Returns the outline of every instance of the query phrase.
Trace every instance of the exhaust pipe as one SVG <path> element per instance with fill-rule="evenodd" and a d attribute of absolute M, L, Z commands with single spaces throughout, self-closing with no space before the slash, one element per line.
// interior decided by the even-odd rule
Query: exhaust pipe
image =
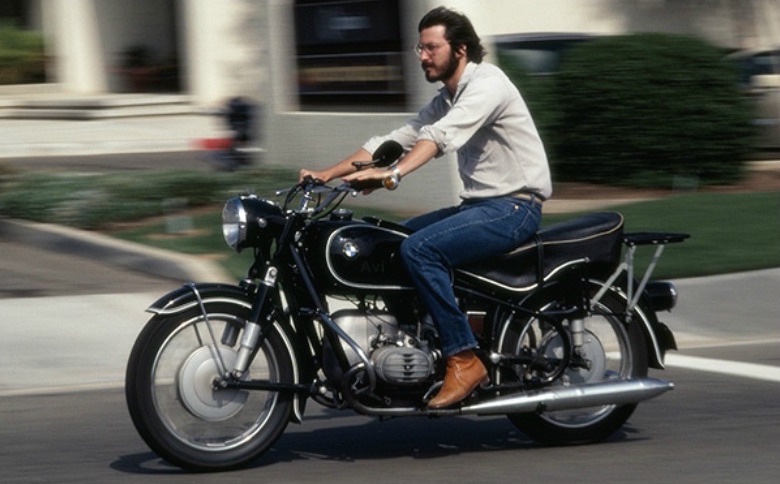
<path fill-rule="evenodd" d="M 658 379 L 650 378 L 602 382 L 568 387 L 560 387 L 532 392 L 527 392 L 507 395 L 472 405 L 465 406 L 460 409 L 460 414 L 489 415 L 502 415 L 514 413 L 529 413 L 551 411 L 568 410 L 606 405 L 618 405 L 636 403 L 653 398 L 674 388 L 673 383 Z"/>

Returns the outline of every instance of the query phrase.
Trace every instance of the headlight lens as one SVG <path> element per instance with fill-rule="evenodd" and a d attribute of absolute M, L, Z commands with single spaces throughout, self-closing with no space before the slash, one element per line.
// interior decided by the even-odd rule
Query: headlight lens
<path fill-rule="evenodd" d="M 246 240 L 247 230 L 247 213 L 243 205 L 241 198 L 237 197 L 227 200 L 222 212 L 222 226 L 224 241 L 232 248 L 238 251 L 238 246 Z"/>

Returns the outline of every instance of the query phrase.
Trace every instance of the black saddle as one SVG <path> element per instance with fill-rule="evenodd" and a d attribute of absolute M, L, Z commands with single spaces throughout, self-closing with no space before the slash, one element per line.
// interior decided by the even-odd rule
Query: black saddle
<path fill-rule="evenodd" d="M 512 291 L 520 291 L 527 290 L 559 270 L 577 262 L 587 262 L 613 268 L 619 263 L 623 238 L 623 216 L 615 211 L 589 214 L 543 228 L 529 242 L 506 254 L 474 263 L 457 270 L 464 277 L 481 279 Z"/>
<path fill-rule="evenodd" d="M 460 277 L 485 281 L 510 291 L 523 291 L 528 290 L 560 269 L 579 262 L 584 262 L 613 269 L 619 262 L 623 237 L 624 217 L 618 212 L 601 212 L 589 214 L 543 228 L 527 243 L 508 253 L 467 265 L 456 270 Z M 409 234 L 413 232 L 403 225 L 367 216 L 364 220 L 374 225 L 394 230 L 401 233 Z"/>

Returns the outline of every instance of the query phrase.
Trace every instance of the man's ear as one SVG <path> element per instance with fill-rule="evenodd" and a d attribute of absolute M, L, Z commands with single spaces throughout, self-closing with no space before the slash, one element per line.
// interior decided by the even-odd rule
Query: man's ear
<path fill-rule="evenodd" d="M 462 44 L 456 49 L 455 54 L 457 59 L 460 59 L 467 56 L 467 48 L 466 44 Z"/>

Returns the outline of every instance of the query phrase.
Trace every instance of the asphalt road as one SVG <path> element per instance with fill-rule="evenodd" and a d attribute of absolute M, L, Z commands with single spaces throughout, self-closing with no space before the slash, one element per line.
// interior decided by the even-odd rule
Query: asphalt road
<path fill-rule="evenodd" d="M 393 483 L 416 480 L 453 483 L 525 481 L 628 482 L 776 482 L 780 466 L 775 454 L 780 433 L 780 336 L 773 304 L 748 304 L 755 291 L 769 283 L 768 291 L 777 289 L 775 270 L 724 280 L 731 297 L 708 310 L 708 294 L 719 294 L 724 286 L 714 278 L 677 282 L 683 289 L 679 311 L 665 317 L 682 338 L 683 350 L 669 355 L 669 370 L 652 372 L 654 376 L 675 381 L 676 390 L 641 405 L 624 430 L 601 445 L 549 449 L 533 443 L 503 418 L 396 419 L 385 422 L 310 405 L 303 425 L 291 425 L 272 450 L 248 468 L 225 475 L 232 482 L 356 482 Z M 32 252 L 17 260 L 15 279 L 26 273 L 28 294 L 7 294 L 0 301 L 4 337 L 0 344 L 3 374 L 0 378 L 0 475 L 4 483 L 55 482 L 213 482 L 218 476 L 185 474 L 162 461 L 139 439 L 128 417 L 121 388 L 123 367 L 132 341 L 146 318 L 142 308 L 157 294 L 176 286 L 170 281 L 126 273 L 80 257 L 39 253 Z M 17 248 L 3 246 L 0 267 L 9 267 L 7 254 L 17 254 Z M 75 280 L 71 295 L 61 284 Z M 733 325 L 740 311 L 751 316 Z M 23 270 L 44 263 L 47 270 Z M 109 286 L 122 289 L 119 293 L 104 290 Z M 713 321 L 711 328 L 697 313 Z"/>
<path fill-rule="evenodd" d="M 87 254 L 83 257 L 54 252 L 24 243 L 3 239 L 0 243 L 0 298 L 21 298 L 51 296 L 66 296 L 120 293 L 146 291 L 162 291 L 166 288 L 170 288 L 174 281 L 150 276 L 142 272 L 131 271 L 93 259 Z"/>
<path fill-rule="evenodd" d="M 0 397 L 1 442 L 0 471 L 3 483 L 58 482 L 90 482 L 113 483 L 132 482 L 199 483 L 227 479 L 233 483 L 405 482 L 456 483 L 555 482 L 601 483 L 623 482 L 730 483 L 775 483 L 780 469 L 776 454 L 780 428 L 780 407 L 778 403 L 778 383 L 673 368 L 662 375 L 677 382 L 675 391 L 641 405 L 622 432 L 600 445 L 554 448 L 535 445 L 503 418 L 395 419 L 386 422 L 315 408 L 308 411 L 303 425 L 291 425 L 272 450 L 248 468 L 218 476 L 187 474 L 164 463 L 144 445 L 131 426 L 120 389 L 51 395 Z M 776 344 L 731 348 L 744 357 L 757 352 L 777 355 Z M 718 358 L 719 351 L 713 348 L 700 354 Z"/>

